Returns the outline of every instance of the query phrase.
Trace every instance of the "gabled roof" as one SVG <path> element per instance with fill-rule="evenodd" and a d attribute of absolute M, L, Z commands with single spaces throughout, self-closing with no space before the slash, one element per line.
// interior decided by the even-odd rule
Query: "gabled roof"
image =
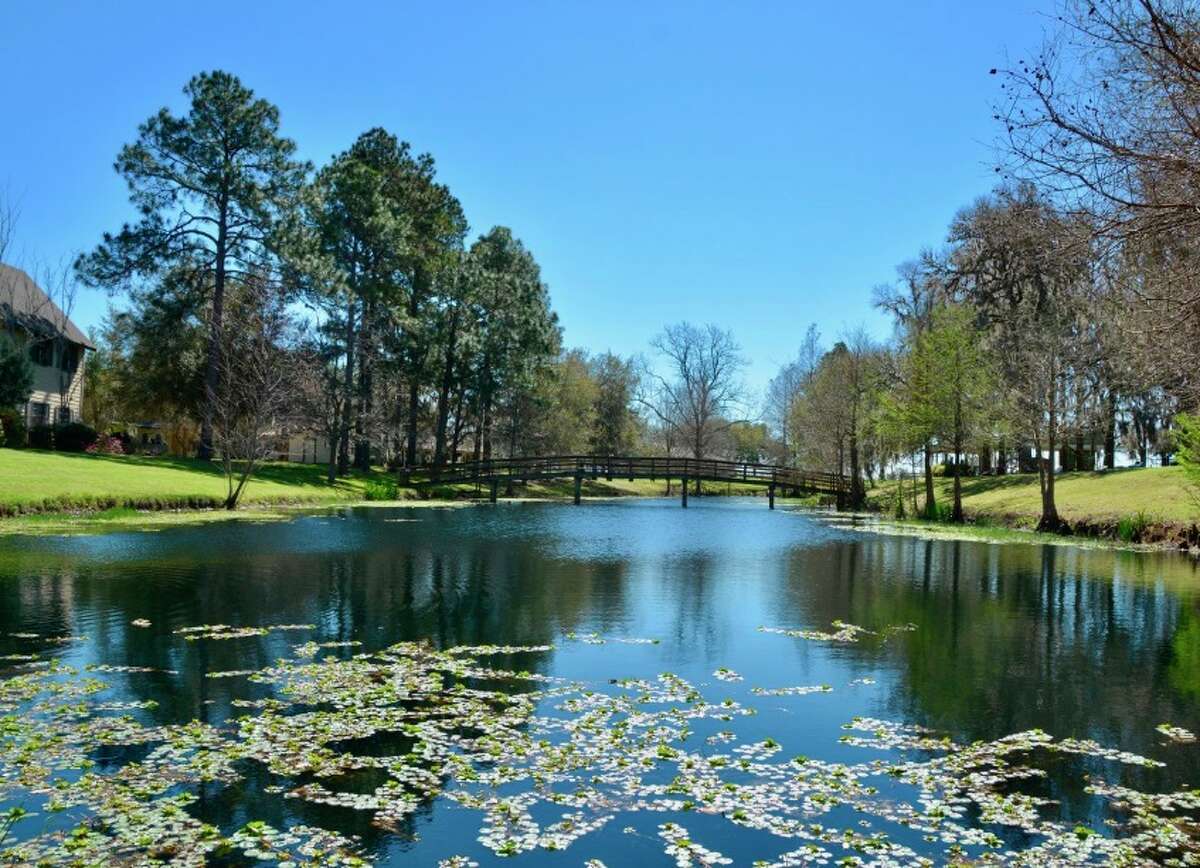
<path fill-rule="evenodd" d="M 11 321 L 31 334 L 44 336 L 59 335 L 88 349 L 95 350 L 95 346 L 28 274 L 20 269 L 0 263 L 0 322 Z"/>

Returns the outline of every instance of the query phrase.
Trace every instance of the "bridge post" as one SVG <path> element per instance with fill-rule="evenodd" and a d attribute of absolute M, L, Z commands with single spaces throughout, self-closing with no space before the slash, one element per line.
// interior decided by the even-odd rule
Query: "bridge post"
<path fill-rule="evenodd" d="M 682 476 L 682 507 L 687 509 L 688 503 L 688 489 L 689 479 L 687 475 Z"/>
<path fill-rule="evenodd" d="M 776 488 L 774 482 L 768 486 L 769 504 L 769 509 L 773 510 L 775 507 L 775 490 Z"/>
<path fill-rule="evenodd" d="M 578 469 L 574 476 L 574 505 L 581 505 L 581 494 L 582 472 Z"/>
<path fill-rule="evenodd" d="M 491 479 L 490 490 L 490 502 L 494 504 L 497 502 L 498 488 L 498 479 L 494 477 Z"/>

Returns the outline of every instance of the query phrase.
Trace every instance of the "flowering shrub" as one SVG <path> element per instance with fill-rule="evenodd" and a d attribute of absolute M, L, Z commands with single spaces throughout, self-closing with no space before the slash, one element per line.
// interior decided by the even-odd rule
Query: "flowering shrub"
<path fill-rule="evenodd" d="M 126 452 L 121 438 L 117 436 L 101 436 L 93 443 L 87 447 L 85 451 L 89 454 L 97 454 L 124 455 Z"/>

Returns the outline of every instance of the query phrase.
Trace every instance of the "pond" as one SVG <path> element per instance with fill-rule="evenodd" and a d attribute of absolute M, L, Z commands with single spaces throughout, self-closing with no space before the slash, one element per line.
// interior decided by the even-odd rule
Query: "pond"
<path fill-rule="evenodd" d="M 1067 547 L 927 540 L 849 530 L 797 509 L 768 510 L 763 500 L 710 498 L 682 510 L 675 500 L 629 500 L 572 505 L 516 503 L 470 508 L 361 508 L 273 523 L 237 523 L 88 537 L 12 537 L 0 542 L 0 806 L 29 813 L 0 822 L 0 848 L 20 859 L 242 863 L 256 859 L 432 865 L 488 864 L 508 855 L 531 865 L 833 864 L 849 856 L 886 865 L 965 858 L 1028 862 L 1192 859 L 1191 825 L 1167 821 L 1197 813 L 1200 749 L 1200 568 L 1181 556 Z"/>

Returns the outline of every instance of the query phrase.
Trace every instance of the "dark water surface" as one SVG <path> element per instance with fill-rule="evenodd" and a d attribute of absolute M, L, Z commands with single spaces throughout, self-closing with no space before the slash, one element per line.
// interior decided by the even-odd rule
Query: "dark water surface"
<path fill-rule="evenodd" d="M 362 641 L 363 646 L 326 651 L 343 657 L 421 638 L 442 649 L 462 645 L 554 645 L 506 664 L 594 684 L 673 671 L 713 698 L 730 697 L 759 711 L 735 723 L 740 743 L 773 737 L 786 752 L 849 764 L 864 761 L 863 749 L 840 744 L 841 725 L 857 715 L 926 725 L 959 741 L 988 740 L 1037 727 L 1056 737 L 1085 738 L 1164 761 L 1165 770 L 1116 765 L 1094 758 L 1058 759 L 1035 789 L 1062 802 L 1050 815 L 1101 829 L 1107 813 L 1082 787 L 1085 772 L 1153 791 L 1200 783 L 1200 747 L 1167 743 L 1153 728 L 1163 721 L 1200 732 L 1200 569 L 1180 556 L 1061 547 L 924 540 L 839 530 L 797 510 L 768 511 L 763 500 L 696 499 L 686 512 L 673 500 L 631 500 L 573 506 L 529 503 L 472 508 L 361 509 L 279 523 L 238 523 L 89 537 L 0 539 L 0 655 L 37 651 L 80 667 L 97 662 L 175 671 L 107 674 L 106 700 L 154 700 L 158 706 L 136 713 L 143 723 L 169 724 L 197 719 L 217 724 L 240 712 L 230 701 L 268 696 L 269 688 L 236 679 L 206 679 L 205 672 L 265 668 L 304 641 Z M 214 788 L 189 810 L 227 831 L 255 817 L 282 827 L 302 821 L 362 836 L 374 861 L 422 865 L 459 853 L 487 864 L 496 857 L 478 842 L 479 815 L 438 798 L 426 803 L 399 832 L 382 832 L 360 811 L 307 805 L 261 791 L 252 773 L 239 786 Z M 672 864 L 655 829 L 665 819 L 683 823 L 700 842 L 744 865 L 791 850 L 794 843 L 694 813 L 676 815 L 628 813 L 559 853 L 536 850 L 517 859 L 532 864 Z M 876 630 L 911 622 L 916 629 L 854 642 L 822 642 L 763 632 L 758 627 L 829 630 L 834 619 Z M 250 625 L 313 624 L 316 628 L 220 641 L 186 641 L 173 630 L 200 624 Z M 827 684 L 832 691 L 800 696 L 756 696 L 751 689 Z M 86 637 L 49 650 L 13 633 Z M 608 639 L 646 638 L 658 644 L 578 641 L 592 632 Z M 721 666 L 741 673 L 742 681 L 723 682 L 712 675 Z"/>

